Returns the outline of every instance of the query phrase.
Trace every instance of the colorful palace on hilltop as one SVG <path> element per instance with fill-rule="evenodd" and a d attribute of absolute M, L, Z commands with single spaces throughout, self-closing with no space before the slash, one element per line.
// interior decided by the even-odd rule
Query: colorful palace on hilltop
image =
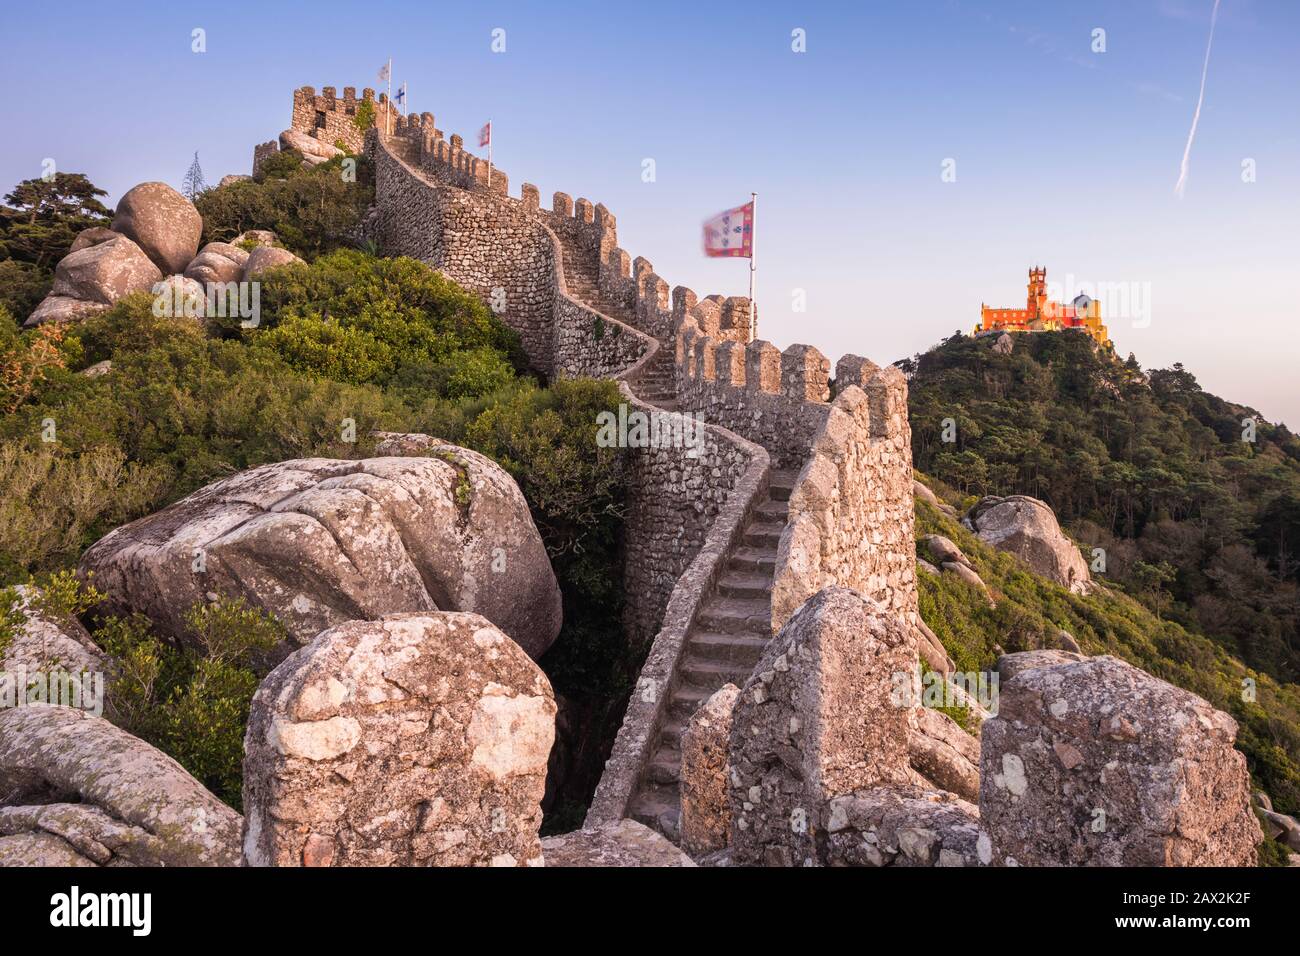
<path fill-rule="evenodd" d="M 1027 306 L 1023 309 L 989 307 L 981 303 L 981 320 L 974 330 L 974 334 L 1005 331 L 1010 332 L 1054 331 L 1065 329 L 1078 329 L 1088 333 L 1100 346 L 1109 343 L 1108 331 L 1100 319 L 1100 302 L 1081 293 L 1069 305 L 1048 300 L 1045 267 L 1034 267 L 1029 270 Z"/>

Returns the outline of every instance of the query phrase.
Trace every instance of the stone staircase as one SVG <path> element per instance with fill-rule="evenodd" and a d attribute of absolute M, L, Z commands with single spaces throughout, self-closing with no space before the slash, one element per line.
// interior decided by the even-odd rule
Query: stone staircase
<path fill-rule="evenodd" d="M 677 839 L 680 808 L 679 782 L 681 762 L 680 737 L 693 713 L 707 698 L 729 681 L 741 687 L 749 677 L 771 635 L 771 592 L 778 542 L 788 516 L 788 500 L 798 472 L 773 471 L 767 500 L 756 510 L 743 532 L 742 546 L 733 553 L 713 593 L 704 599 L 696 620 L 688 634 L 664 720 L 648 764 L 628 811 L 632 818 Z"/>
<path fill-rule="evenodd" d="M 725 683 L 745 684 L 771 636 L 771 594 L 778 543 L 788 517 L 788 501 L 799 471 L 771 471 L 768 498 L 754 511 L 713 592 L 704 599 L 684 645 L 662 725 L 628 810 L 629 816 L 678 840 L 680 805 L 681 734 L 697 708 Z M 562 260 L 567 294 L 597 311 L 635 328 L 639 325 L 633 311 L 609 299 L 600 289 L 591 257 L 561 237 Z M 638 398 L 667 412 L 680 408 L 676 391 L 674 342 L 661 342 L 661 349 L 633 387 Z"/>
<path fill-rule="evenodd" d="M 606 316 L 638 329 L 637 317 L 633 311 L 610 299 L 599 289 L 594 270 L 594 264 L 587 261 L 588 257 L 561 238 L 565 283 L 569 295 Z M 661 348 L 651 363 L 643 372 L 633 389 L 638 398 L 665 411 L 671 412 L 679 410 L 679 403 L 677 399 L 674 366 L 675 343 L 661 341 Z"/>

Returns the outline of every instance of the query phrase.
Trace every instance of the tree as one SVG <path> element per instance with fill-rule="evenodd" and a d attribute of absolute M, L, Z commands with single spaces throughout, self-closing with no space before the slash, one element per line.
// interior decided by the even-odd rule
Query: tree
<path fill-rule="evenodd" d="M 200 193 L 204 192 L 210 188 L 204 178 L 200 164 L 197 151 L 184 179 L 182 193 L 192 202 Z"/>
<path fill-rule="evenodd" d="M 90 227 L 109 225 L 111 213 L 97 198 L 108 194 L 93 185 L 83 173 L 58 173 L 51 177 L 23 180 L 4 198 L 6 205 L 0 206 L 0 260 L 12 259 L 33 264 L 43 270 L 50 270 L 67 252 L 77 234 Z"/>

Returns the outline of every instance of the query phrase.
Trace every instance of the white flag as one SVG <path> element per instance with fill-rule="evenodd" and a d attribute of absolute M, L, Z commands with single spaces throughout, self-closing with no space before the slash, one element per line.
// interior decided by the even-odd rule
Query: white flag
<path fill-rule="evenodd" d="M 390 77 L 390 72 L 391 60 L 382 67 L 378 74 L 378 79 L 380 83 L 386 83 Z"/>

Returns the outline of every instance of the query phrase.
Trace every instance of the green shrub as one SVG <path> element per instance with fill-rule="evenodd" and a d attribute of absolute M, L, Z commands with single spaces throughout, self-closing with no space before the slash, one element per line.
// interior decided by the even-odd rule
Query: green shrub
<path fill-rule="evenodd" d="M 312 167 L 302 168 L 300 154 L 285 150 L 265 161 L 255 180 L 242 180 L 204 192 L 194 202 L 204 221 L 203 242 L 228 240 L 252 228 L 273 230 L 285 248 L 308 260 L 327 251 L 352 244 L 352 237 L 374 196 L 368 167 L 364 160 L 348 159 L 358 164 L 355 181 L 348 181 L 343 174 L 343 156 Z"/>
<path fill-rule="evenodd" d="M 20 323 L 25 321 L 50 291 L 53 283 L 53 272 L 35 264 L 9 259 L 0 261 L 0 308 L 9 311 L 8 321 Z"/>
<path fill-rule="evenodd" d="M 196 778 L 231 806 L 241 810 L 243 742 L 251 701 L 261 678 L 253 662 L 284 639 L 286 632 L 274 618 L 238 599 L 193 607 L 185 617 L 190 637 L 200 648 L 175 647 L 158 639 L 144 617 L 110 618 L 94 631 L 97 642 L 118 662 L 110 692 L 110 716 L 124 728 L 171 755 Z"/>
<path fill-rule="evenodd" d="M 253 345 L 276 352 L 292 369 L 344 382 L 386 385 L 401 373 L 409 386 L 417 382 L 440 396 L 455 399 L 482 396 L 505 386 L 525 362 L 517 333 L 496 319 L 483 303 L 425 265 L 409 258 L 379 259 L 356 250 L 340 250 L 323 257 L 309 267 L 268 273 L 260 295 L 265 319 L 261 327 L 246 334 Z"/>

